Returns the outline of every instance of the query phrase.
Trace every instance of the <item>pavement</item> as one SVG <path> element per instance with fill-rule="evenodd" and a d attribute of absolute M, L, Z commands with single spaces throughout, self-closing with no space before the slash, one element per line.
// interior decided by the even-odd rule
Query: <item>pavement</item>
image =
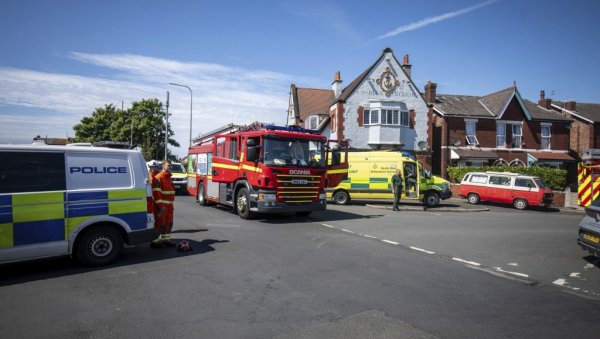
<path fill-rule="evenodd" d="M 467 200 L 460 198 L 452 198 L 441 201 L 439 206 L 427 208 L 421 202 L 413 201 L 401 201 L 398 207 L 400 211 L 418 211 L 441 212 L 489 212 L 491 208 L 480 205 L 470 205 L 464 206 Z M 392 203 L 372 202 L 374 203 L 367 203 L 366 206 L 372 208 L 392 210 Z M 584 207 L 579 206 L 574 207 L 561 207 L 555 208 L 561 211 L 572 212 L 585 213 Z"/>

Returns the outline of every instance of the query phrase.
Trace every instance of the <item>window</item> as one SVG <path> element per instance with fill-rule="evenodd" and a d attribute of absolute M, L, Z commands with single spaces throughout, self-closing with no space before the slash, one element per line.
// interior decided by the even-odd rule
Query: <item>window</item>
<path fill-rule="evenodd" d="M 518 124 L 513 124 L 512 127 L 512 148 L 521 148 L 522 142 L 522 125 Z"/>
<path fill-rule="evenodd" d="M 310 129 L 316 130 L 318 128 L 319 118 L 318 116 L 314 115 L 308 117 L 305 123 L 305 128 Z"/>
<path fill-rule="evenodd" d="M 216 143 L 216 152 L 215 156 L 218 157 L 225 157 L 225 140 L 227 140 L 223 137 L 218 137 Z"/>
<path fill-rule="evenodd" d="M 401 126 L 406 127 L 410 126 L 409 125 L 409 112 L 407 111 L 401 111 Z"/>
<path fill-rule="evenodd" d="M 485 175 L 481 175 L 473 174 L 470 179 L 469 181 L 473 183 L 477 183 L 486 184 L 487 182 L 487 178 L 489 178 Z"/>
<path fill-rule="evenodd" d="M 549 125 L 542 125 L 541 128 L 541 149 L 549 150 L 551 145 L 551 126 Z"/>
<path fill-rule="evenodd" d="M 496 147 L 506 147 L 506 124 L 497 124 L 496 133 L 497 131 L 496 143 Z"/>
<path fill-rule="evenodd" d="M 475 134 L 476 134 L 476 122 L 474 121 L 467 121 L 466 124 L 466 140 L 469 145 L 475 145 L 479 144 Z"/>
<path fill-rule="evenodd" d="M 232 160 L 239 160 L 239 158 L 237 138 L 230 138 L 229 149 L 228 158 Z"/>
<path fill-rule="evenodd" d="M 535 188 L 536 186 L 534 183 L 532 179 L 526 178 L 516 178 L 515 181 L 515 187 Z"/>
<path fill-rule="evenodd" d="M 501 176 L 490 176 L 489 183 L 494 185 L 509 186 L 510 186 L 510 179 L 509 177 Z"/>
<path fill-rule="evenodd" d="M 381 124 L 386 125 L 398 125 L 399 123 L 399 111 L 397 110 L 382 110 L 381 113 Z"/>
<path fill-rule="evenodd" d="M 64 153 L 34 152 L 0 152 L 0 159 L 4 159 L 0 164 L 0 193 L 15 193 L 28 192 L 51 191 L 62 191 L 66 190 L 65 168 L 65 158 Z"/>

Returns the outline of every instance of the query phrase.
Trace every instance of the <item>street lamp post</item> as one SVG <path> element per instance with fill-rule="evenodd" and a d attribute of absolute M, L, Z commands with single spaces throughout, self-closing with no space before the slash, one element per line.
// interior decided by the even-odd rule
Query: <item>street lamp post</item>
<path fill-rule="evenodd" d="M 174 83 L 168 83 L 171 85 L 183 87 L 187 88 L 190 92 L 190 119 L 189 142 L 189 148 L 191 148 L 192 144 L 192 114 L 193 100 L 193 96 L 192 89 L 188 86 L 180 84 Z"/>

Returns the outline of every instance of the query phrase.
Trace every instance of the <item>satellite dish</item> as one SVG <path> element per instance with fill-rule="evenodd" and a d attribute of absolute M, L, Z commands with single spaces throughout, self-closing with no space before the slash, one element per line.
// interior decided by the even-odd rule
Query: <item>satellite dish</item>
<path fill-rule="evenodd" d="M 418 146 L 420 150 L 426 150 L 429 146 L 427 142 L 428 141 L 419 141 L 417 145 Z"/>

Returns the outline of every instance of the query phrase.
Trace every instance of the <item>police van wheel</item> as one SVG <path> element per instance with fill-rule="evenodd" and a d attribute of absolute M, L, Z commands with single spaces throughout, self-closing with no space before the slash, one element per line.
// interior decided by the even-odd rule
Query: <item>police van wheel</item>
<path fill-rule="evenodd" d="M 349 203 L 350 199 L 350 198 L 347 192 L 341 190 L 336 192 L 335 193 L 333 196 L 333 202 L 338 205 L 346 205 Z"/>
<path fill-rule="evenodd" d="M 428 192 L 425 197 L 424 200 L 425 205 L 428 207 L 434 207 L 438 205 L 440 201 L 439 195 L 437 193 L 433 192 Z"/>
<path fill-rule="evenodd" d="M 243 219 L 250 219 L 253 217 L 253 213 L 250 210 L 250 202 L 248 190 L 244 187 L 238 191 L 235 207 L 238 215 Z"/>
<path fill-rule="evenodd" d="M 77 244 L 76 251 L 76 255 L 79 261 L 86 265 L 93 266 L 101 266 L 108 265 L 117 260 L 121 253 L 123 246 L 123 238 L 119 231 L 109 226 L 97 226 L 85 231 L 81 236 Z"/>
<path fill-rule="evenodd" d="M 197 200 L 200 206 L 207 206 L 207 204 L 208 204 L 205 196 L 204 187 L 204 183 L 202 182 L 200 182 L 198 187 L 198 191 Z"/>

